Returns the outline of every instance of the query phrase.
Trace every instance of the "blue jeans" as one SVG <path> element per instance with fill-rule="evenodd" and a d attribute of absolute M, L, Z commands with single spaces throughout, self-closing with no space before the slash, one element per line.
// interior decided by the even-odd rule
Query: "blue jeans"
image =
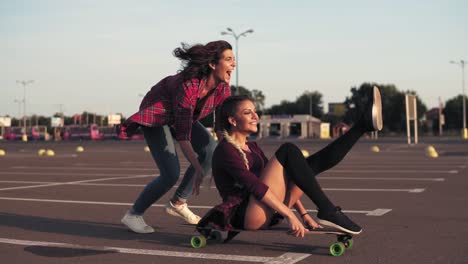
<path fill-rule="evenodd" d="M 132 209 L 133 213 L 142 215 L 148 208 L 172 188 L 178 180 L 180 173 L 180 166 L 178 157 L 175 148 L 174 139 L 168 126 L 160 127 L 143 127 L 144 136 L 150 150 L 151 154 L 159 169 L 160 175 L 157 177 L 146 186 L 135 202 Z M 191 139 L 191 143 L 194 150 L 198 155 L 198 159 L 203 169 L 203 176 L 207 175 L 211 169 L 212 156 L 216 143 L 214 139 L 206 128 L 200 122 L 195 122 L 192 128 Z M 193 183 L 194 181 L 193 176 L 195 171 L 193 166 L 189 166 L 181 182 L 174 195 L 174 198 L 180 201 L 185 202 L 192 193 Z"/>

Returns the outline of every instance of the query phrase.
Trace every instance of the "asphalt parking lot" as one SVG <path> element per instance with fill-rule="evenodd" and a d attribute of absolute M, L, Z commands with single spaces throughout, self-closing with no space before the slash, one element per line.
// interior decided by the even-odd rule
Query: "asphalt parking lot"
<path fill-rule="evenodd" d="M 149 153 L 143 151 L 145 145 L 144 141 L 64 142 L 0 142 L 0 148 L 8 153 L 0 158 L 0 255 L 3 263 L 245 263 L 468 263 L 468 211 L 466 207 L 468 200 L 468 141 L 455 138 L 422 138 L 419 145 L 407 146 L 405 138 L 382 138 L 378 140 L 362 139 L 339 165 L 319 176 L 320 183 L 332 200 L 364 228 L 363 234 L 355 237 L 353 248 L 340 257 L 331 257 L 327 247 L 336 240 L 332 235 L 309 235 L 302 239 L 291 237 L 282 232 L 243 232 L 228 244 L 209 244 L 200 250 L 190 247 L 190 237 L 195 234 L 192 227 L 184 226 L 182 220 L 166 215 L 162 207 L 168 200 L 174 189 L 150 209 L 145 216 L 146 222 L 156 227 L 155 234 L 133 234 L 120 224 L 120 219 L 142 189 L 158 172 Z M 215 187 L 204 184 L 200 195 L 192 198 L 189 202 L 191 209 L 201 215 L 221 201 Z M 329 142 L 322 140 L 291 140 L 303 149 L 313 153 Z M 283 140 L 270 139 L 257 141 L 269 157 Z M 439 154 L 438 159 L 425 156 L 425 148 L 433 145 Z M 38 149 L 53 149 L 55 156 L 38 156 Z M 305 197 L 301 200 L 315 216 L 314 205 Z M 371 146 L 378 146 L 381 152 L 371 152 Z M 76 152 L 76 146 L 84 146 L 84 152 Z M 189 164 L 184 160 L 181 164 L 183 171 Z"/>

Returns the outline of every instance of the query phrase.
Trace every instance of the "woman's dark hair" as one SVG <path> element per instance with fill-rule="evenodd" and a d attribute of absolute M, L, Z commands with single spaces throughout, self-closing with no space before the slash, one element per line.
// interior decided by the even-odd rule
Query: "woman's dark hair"
<path fill-rule="evenodd" d="M 234 116 L 238 104 L 244 101 L 249 100 L 254 103 L 253 99 L 246 95 L 239 95 L 237 96 L 231 96 L 224 100 L 224 101 L 221 106 L 220 115 L 220 122 L 219 120 L 220 129 L 223 130 L 229 131 L 232 126 L 229 122 L 228 118 Z"/>
<path fill-rule="evenodd" d="M 228 42 L 221 40 L 207 43 L 206 45 L 198 44 L 191 46 L 185 43 L 181 43 L 181 47 L 176 48 L 173 52 L 174 56 L 178 58 L 182 61 L 182 68 L 181 72 L 184 80 L 188 80 L 194 78 L 200 79 L 208 75 L 212 70 L 209 66 L 210 63 L 217 64 L 220 59 L 223 52 L 228 49 L 232 50 L 232 46 Z"/>

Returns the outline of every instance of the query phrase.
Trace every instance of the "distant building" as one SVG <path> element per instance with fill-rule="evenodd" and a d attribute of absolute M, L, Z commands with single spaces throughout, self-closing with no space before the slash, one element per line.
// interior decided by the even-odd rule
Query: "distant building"
<path fill-rule="evenodd" d="M 444 125 L 444 115 L 439 112 L 441 110 L 437 107 L 429 110 L 425 113 L 425 118 L 426 126 L 432 134 L 437 135 L 441 133 L 440 129 L 439 124 Z"/>
<path fill-rule="evenodd" d="M 289 137 L 306 138 L 312 138 L 320 136 L 320 128 L 321 120 L 312 116 L 308 115 L 262 115 L 259 121 L 259 128 L 258 137 L 261 138 L 272 137 L 285 138 Z"/>
<path fill-rule="evenodd" d="M 344 116 L 347 110 L 347 108 L 345 104 L 343 103 L 329 103 L 328 106 L 328 114 L 336 117 L 340 117 Z"/>

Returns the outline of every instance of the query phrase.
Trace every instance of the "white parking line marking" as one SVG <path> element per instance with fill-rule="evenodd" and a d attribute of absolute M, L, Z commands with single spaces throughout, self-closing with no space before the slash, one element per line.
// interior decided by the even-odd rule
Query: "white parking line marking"
<path fill-rule="evenodd" d="M 140 178 L 153 176 L 152 174 L 150 175 L 142 175 L 132 176 L 122 177 L 104 178 L 87 180 L 68 182 L 62 182 L 46 184 L 37 185 L 25 186 L 17 187 L 1 188 L 0 191 L 16 190 L 21 189 L 29 189 L 34 188 L 47 187 L 63 185 L 70 185 L 84 183 L 100 181 L 105 181 L 119 179 Z"/>
<path fill-rule="evenodd" d="M 128 174 L 130 173 L 119 174 L 113 173 L 80 173 L 60 172 L 8 172 L 2 171 L 4 172 L 0 172 L 0 175 L 35 175 L 56 176 L 113 176 L 111 177 L 120 176 L 132 176 Z M 156 174 L 153 175 L 156 176 Z"/>
<path fill-rule="evenodd" d="M 392 209 L 380 208 L 370 211 L 358 210 L 344 210 L 341 212 L 349 213 L 360 214 L 364 214 L 367 216 L 382 216 L 392 211 Z M 318 212 L 317 210 L 313 209 L 308 209 L 305 211 L 310 212 L 314 212 L 314 213 Z M 292 209 L 292 211 L 297 211 L 294 209 Z"/>
<path fill-rule="evenodd" d="M 368 213 L 368 214 L 365 215 L 369 216 L 381 216 L 390 212 L 391 211 L 393 210 L 391 209 L 377 209 L 373 211 Z"/>
<path fill-rule="evenodd" d="M 290 253 L 286 253 L 278 257 L 263 263 L 274 264 L 292 264 L 300 261 L 310 256 L 310 254 Z"/>
<path fill-rule="evenodd" d="M 17 245 L 28 246 L 43 246 L 63 248 L 80 249 L 120 253 L 124 254 L 145 255 L 171 257 L 193 258 L 230 261 L 258 262 L 263 263 L 273 263 L 277 264 L 296 263 L 310 256 L 309 254 L 286 253 L 278 257 L 264 257 L 240 255 L 217 254 L 203 253 L 195 253 L 176 251 L 141 249 L 101 246 L 103 247 L 95 246 L 90 246 L 74 244 L 53 242 L 35 241 L 0 238 L 0 243 Z"/>
<path fill-rule="evenodd" d="M 18 190 L 21 189 L 28 189 L 44 187 L 49 187 L 54 186 L 63 185 L 63 183 L 52 183 L 50 184 L 32 185 L 28 186 L 14 187 L 5 188 L 1 188 L 0 191 Z"/>
<path fill-rule="evenodd" d="M 369 189 L 349 188 L 323 188 L 323 190 L 330 191 L 353 191 L 372 192 L 401 192 L 416 193 L 420 193 L 424 191 L 425 190 L 424 188 L 406 189 Z"/>
<path fill-rule="evenodd" d="M 153 171 L 157 168 L 137 168 L 115 167 L 75 167 L 71 166 L 63 167 L 53 167 L 49 166 L 45 167 L 37 166 L 15 166 L 11 169 L 39 169 L 62 170 L 68 171 L 73 170 L 116 170 L 133 171 L 131 170 L 138 171 Z M 419 173 L 417 174 L 424 173 L 447 173 L 454 174 L 458 173 L 458 170 L 414 170 L 370 170 L 366 169 L 358 170 L 352 169 L 354 170 L 348 170 L 332 169 L 327 172 L 336 173 L 374 173 L 372 174 L 381 173 Z"/>
<path fill-rule="evenodd" d="M 92 182 L 101 181 L 105 181 L 117 179 L 148 177 L 146 174 L 142 176 L 136 176 L 122 177 L 108 178 L 89 180 L 78 181 L 68 182 L 33 182 L 36 183 L 42 183 L 44 184 L 25 186 L 15 187 L 1 188 L 0 191 L 17 190 L 22 189 L 26 189 L 57 186 L 66 185 L 94 186 L 122 187 L 145 187 L 147 184 L 108 184 L 90 183 Z M 404 189 L 393 189 L 363 188 L 323 188 L 323 190 L 328 191 L 334 191 L 369 192 L 399 192 L 420 193 L 424 191 L 424 188 Z M 15 181 L 0 181 L 1 182 L 9 183 L 13 183 Z M 216 186 L 210 186 L 211 189 L 216 189 Z M 178 188 L 178 185 L 174 185 L 173 188 Z M 207 188 L 204 186 L 200 186 L 201 189 Z"/>
<path fill-rule="evenodd" d="M 6 197 L 0 197 L 0 200 L 18 201 L 35 202 L 63 203 L 78 204 L 104 205 L 123 206 L 132 206 L 134 203 L 126 203 L 110 202 L 90 201 L 68 200 L 41 199 L 28 198 Z M 372 215 L 374 216 L 378 214 L 374 213 L 379 210 L 387 210 L 391 211 L 391 209 L 383 209 L 380 208 L 372 210 L 342 210 L 346 213 L 361 214 Z M 194 205 L 190 205 L 191 208 L 204 209 L 210 209 L 214 207 L 212 206 Z M 166 204 L 153 204 L 152 207 L 164 207 Z M 317 212 L 317 210 L 311 209 L 306 210 L 312 212 Z"/>
<path fill-rule="evenodd" d="M 133 171 L 131 170 L 140 171 L 153 171 L 158 168 L 137 168 L 117 167 L 78 167 L 68 166 L 64 167 L 40 166 L 13 166 L 12 169 L 36 169 L 34 170 L 40 169 L 61 170 L 67 171 L 74 170 L 118 170 Z"/>
<path fill-rule="evenodd" d="M 50 182 L 34 181 L 12 181 L 6 180 L 4 181 L 0 181 L 0 183 L 8 183 L 25 184 L 48 184 L 59 183 L 57 182 Z"/>
<path fill-rule="evenodd" d="M 413 193 L 419 193 L 424 192 L 425 189 L 423 188 L 418 188 L 414 189 L 408 192 Z"/>
<path fill-rule="evenodd" d="M 321 180 L 356 180 L 377 181 L 437 181 L 435 182 L 445 181 L 445 178 L 394 178 L 390 178 L 384 177 L 386 178 L 376 177 L 345 177 L 325 176 L 318 176 L 317 178 Z"/>
<path fill-rule="evenodd" d="M 327 172 L 334 173 L 370 173 L 374 174 L 381 173 L 411 173 L 422 174 L 422 173 L 426 174 L 431 173 L 438 173 L 436 174 L 444 173 L 455 174 L 459 172 L 456 170 L 448 170 L 450 171 L 442 170 L 334 170 L 332 169 Z"/>

